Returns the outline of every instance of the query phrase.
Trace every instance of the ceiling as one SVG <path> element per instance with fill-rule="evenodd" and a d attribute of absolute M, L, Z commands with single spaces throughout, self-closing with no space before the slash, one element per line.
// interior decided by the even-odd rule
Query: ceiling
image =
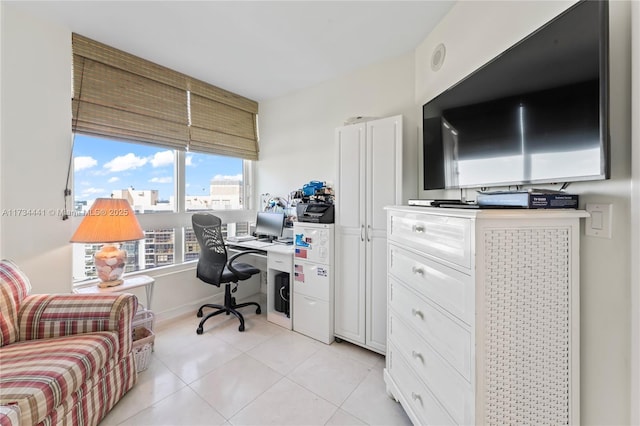
<path fill-rule="evenodd" d="M 29 13 L 68 28 L 72 31 L 258 101 L 272 99 L 302 88 L 309 87 L 359 68 L 412 51 L 428 34 L 453 5 L 454 1 L 69 1 L 4 1 Z"/>

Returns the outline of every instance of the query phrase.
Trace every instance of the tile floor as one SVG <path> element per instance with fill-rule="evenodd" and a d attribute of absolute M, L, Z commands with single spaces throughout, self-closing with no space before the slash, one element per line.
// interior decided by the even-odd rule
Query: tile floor
<path fill-rule="evenodd" d="M 260 300 L 264 311 L 257 316 L 251 308 L 244 308 L 246 329 L 243 333 L 238 332 L 238 322 L 233 316 L 212 318 L 205 326 L 203 335 L 196 335 L 198 320 L 195 316 L 180 319 L 156 328 L 155 350 L 147 370 L 139 374 L 138 382 L 102 421 L 101 425 L 385 425 L 410 425 L 410 421 L 399 404 L 387 396 L 383 379 L 384 357 L 346 342 L 326 345 L 268 322 L 265 315 L 264 300 Z"/>

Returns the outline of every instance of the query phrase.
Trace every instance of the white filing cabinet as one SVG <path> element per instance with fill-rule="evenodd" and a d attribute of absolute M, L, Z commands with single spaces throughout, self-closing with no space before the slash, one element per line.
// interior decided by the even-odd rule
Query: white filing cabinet
<path fill-rule="evenodd" d="M 388 392 L 398 399 L 415 424 L 579 424 L 579 219 L 586 216 L 585 212 L 574 210 L 475 210 L 423 208 L 396 206 L 388 209 L 388 349 L 384 376 Z"/>
<path fill-rule="evenodd" d="M 333 301 L 334 285 L 333 272 L 334 250 L 334 224 L 295 223 L 294 228 L 294 246 L 295 250 L 293 272 L 293 330 L 306 335 L 327 344 L 331 343 L 334 339 L 334 305 Z"/>

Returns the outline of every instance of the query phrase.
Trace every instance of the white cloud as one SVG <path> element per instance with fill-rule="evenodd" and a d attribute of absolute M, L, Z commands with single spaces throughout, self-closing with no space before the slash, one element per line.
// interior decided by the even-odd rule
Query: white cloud
<path fill-rule="evenodd" d="M 152 156 L 150 162 L 154 168 L 171 165 L 175 164 L 174 163 L 174 152 L 170 150 L 162 151 L 157 153 Z"/>
<path fill-rule="evenodd" d="M 91 187 L 82 190 L 82 196 L 85 197 L 90 195 L 101 194 L 107 192 L 103 189 L 101 188 L 97 188 Z"/>
<path fill-rule="evenodd" d="M 185 165 L 188 166 L 193 166 L 193 156 L 191 155 L 187 155 L 185 158 Z"/>
<path fill-rule="evenodd" d="M 171 183 L 172 181 L 172 177 L 155 177 L 151 179 L 150 178 L 149 182 L 156 183 L 163 183 L 161 184 Z"/>
<path fill-rule="evenodd" d="M 146 158 L 139 157 L 132 153 L 128 153 L 127 155 L 121 156 L 116 157 L 103 166 L 111 172 L 118 172 L 133 169 L 144 166 L 149 160 Z"/>
<path fill-rule="evenodd" d="M 119 178 L 114 176 L 114 177 L 109 178 L 107 182 L 109 183 L 113 183 L 118 181 L 121 179 Z"/>
<path fill-rule="evenodd" d="M 213 180 L 241 180 L 243 179 L 243 175 L 242 174 L 239 174 L 235 175 L 215 175 L 213 178 Z"/>
<path fill-rule="evenodd" d="M 81 170 L 88 169 L 97 165 L 98 164 L 97 160 L 92 157 L 88 156 L 79 156 L 74 158 L 74 171 L 77 171 L 76 172 Z"/>

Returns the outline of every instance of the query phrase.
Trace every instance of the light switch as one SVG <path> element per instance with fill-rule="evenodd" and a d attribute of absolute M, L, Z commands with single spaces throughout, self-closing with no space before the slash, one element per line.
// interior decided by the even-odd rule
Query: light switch
<path fill-rule="evenodd" d="M 603 226 L 603 212 L 599 211 L 592 211 L 591 214 L 591 228 L 595 230 L 602 230 Z"/>
<path fill-rule="evenodd" d="M 585 235 L 590 236 L 612 239 L 612 204 L 587 204 L 586 207 L 587 212 L 590 213 L 590 217 L 587 218 L 585 224 Z"/>

